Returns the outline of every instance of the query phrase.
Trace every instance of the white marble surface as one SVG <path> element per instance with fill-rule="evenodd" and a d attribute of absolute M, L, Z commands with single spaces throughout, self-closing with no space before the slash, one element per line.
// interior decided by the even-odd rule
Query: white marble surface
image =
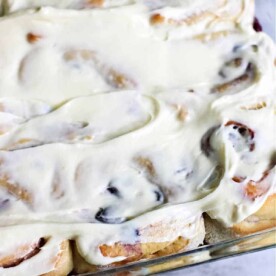
<path fill-rule="evenodd" d="M 276 276 L 276 248 L 255 253 L 252 253 L 236 257 L 234 257 L 210 263 L 199 265 L 194 267 L 188 268 L 173 272 L 158 274 L 158 276 L 210 276 Z"/>
<path fill-rule="evenodd" d="M 276 41 L 276 0 L 255 0 L 256 4 L 256 15 L 258 19 L 259 19 L 264 30 L 266 32 Z"/>
<path fill-rule="evenodd" d="M 276 276 L 276 249 L 272 249 L 254 253 L 248 254 L 237 257 L 229 258 L 224 260 L 218 261 L 212 263 L 204 264 L 193 267 L 180 270 L 175 272 L 170 272 L 164 273 L 161 275 L 172 276 L 234 276 Z M 265 32 L 267 32 L 276 42 L 276 0 L 256 0 L 256 15 L 260 22 Z"/>

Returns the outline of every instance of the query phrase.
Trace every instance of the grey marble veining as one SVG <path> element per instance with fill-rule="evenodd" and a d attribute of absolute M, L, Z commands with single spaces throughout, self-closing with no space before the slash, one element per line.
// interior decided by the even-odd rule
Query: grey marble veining
<path fill-rule="evenodd" d="M 258 252 L 230 258 L 205 264 L 199 265 L 194 267 L 188 268 L 173 272 L 169 272 L 160 274 L 157 276 L 276 276 L 276 249 L 275 249 L 271 249 Z"/>

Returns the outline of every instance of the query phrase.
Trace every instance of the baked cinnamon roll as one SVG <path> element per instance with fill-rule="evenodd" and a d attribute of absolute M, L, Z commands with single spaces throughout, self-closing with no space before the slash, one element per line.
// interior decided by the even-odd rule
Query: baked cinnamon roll
<path fill-rule="evenodd" d="M 153 221 L 146 215 L 122 225 L 113 226 L 113 235 L 106 235 L 109 230 L 102 225 L 80 224 L 50 224 L 47 226 L 41 224 L 31 225 L 13 226 L 1 228 L 0 232 L 5 241 L 2 246 L 0 262 L 0 272 L 14 275 L 20 271 L 29 271 L 35 275 L 66 275 L 72 271 L 75 273 L 82 273 L 101 270 L 110 267 L 114 267 L 131 262 L 135 261 L 163 256 L 181 251 L 190 249 L 202 244 L 205 233 L 203 219 L 200 215 L 190 214 L 182 208 L 171 208 L 168 210 L 155 211 L 156 216 Z M 173 215 L 169 219 L 167 216 L 168 211 Z M 184 213 L 182 217 L 176 216 L 180 212 Z M 18 239 L 13 239 L 15 234 Z"/>
<path fill-rule="evenodd" d="M 146 0 L 56 1 L 5 0 L 1 2 L 6 15 L 0 21 L 0 52 L 0 275 L 52 275 L 59 276 L 100 271 L 139 261 L 163 256 L 196 248 L 204 242 L 211 243 L 275 227 L 275 189 L 276 185 L 275 160 L 275 45 L 268 36 L 253 29 L 253 2 L 249 0 L 227 1 Z"/>

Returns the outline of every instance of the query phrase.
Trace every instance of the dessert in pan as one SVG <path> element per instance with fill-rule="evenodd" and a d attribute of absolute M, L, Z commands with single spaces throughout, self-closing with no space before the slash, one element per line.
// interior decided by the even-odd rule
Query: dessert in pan
<path fill-rule="evenodd" d="M 216 242 L 221 233 L 227 233 L 228 237 L 244 235 L 275 226 L 276 173 L 275 115 L 275 46 L 269 37 L 253 30 L 254 6 L 252 1 L 228 1 L 224 0 L 202 1 L 175 0 L 169 1 L 83 1 L 15 1 L 2 1 L 2 9 L 6 15 L 0 19 L 0 138 L 0 275 L 63 275 L 97 271 L 144 259 L 149 259 L 196 248 L 206 242 Z"/>

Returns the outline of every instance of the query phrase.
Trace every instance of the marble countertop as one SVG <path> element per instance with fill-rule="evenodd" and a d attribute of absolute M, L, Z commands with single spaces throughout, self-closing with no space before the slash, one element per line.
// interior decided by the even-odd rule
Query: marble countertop
<path fill-rule="evenodd" d="M 276 276 L 276 248 L 253 253 L 247 254 L 222 260 L 196 266 L 189 268 L 184 269 L 177 271 L 158 274 L 158 276 L 197 276 L 259 276 Z"/>

